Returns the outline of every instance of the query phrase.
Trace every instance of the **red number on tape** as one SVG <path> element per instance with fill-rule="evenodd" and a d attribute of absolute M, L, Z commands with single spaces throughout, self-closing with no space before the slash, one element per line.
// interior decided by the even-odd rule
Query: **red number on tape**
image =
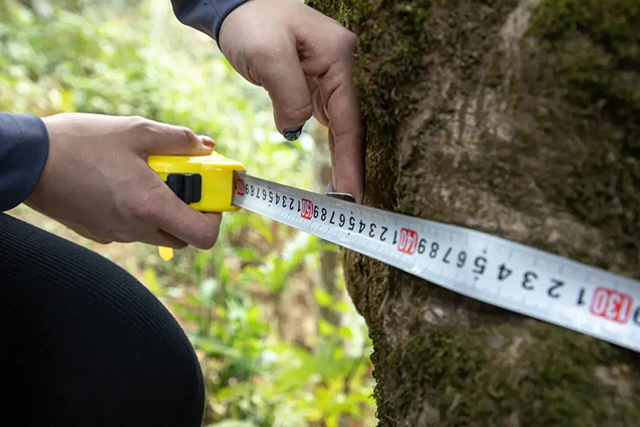
<path fill-rule="evenodd" d="M 245 195 L 246 188 L 243 180 L 239 178 L 237 178 L 236 181 L 236 194 L 243 196 Z"/>
<path fill-rule="evenodd" d="M 301 217 L 307 219 L 311 219 L 313 214 L 314 206 L 313 202 L 309 200 L 305 199 L 302 199 L 302 202 Z"/>
<path fill-rule="evenodd" d="M 591 304 L 590 312 L 595 315 L 610 320 L 621 323 L 626 323 L 629 318 L 631 308 L 633 304 L 633 299 L 631 296 L 603 287 L 598 287 L 594 292 Z"/>
<path fill-rule="evenodd" d="M 416 231 L 404 228 L 402 228 L 398 245 L 398 250 L 405 253 L 409 254 L 413 254 L 415 253 L 418 241 L 418 234 Z"/>

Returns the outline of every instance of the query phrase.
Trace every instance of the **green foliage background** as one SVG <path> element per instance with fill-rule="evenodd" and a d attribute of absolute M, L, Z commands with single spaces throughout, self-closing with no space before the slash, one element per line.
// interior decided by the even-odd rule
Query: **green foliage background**
<path fill-rule="evenodd" d="M 337 297 L 320 286 L 320 252 L 338 250 L 314 238 L 246 212 L 225 215 L 220 241 L 212 251 L 182 250 L 171 263 L 161 262 L 154 248 L 143 245 L 98 245 L 76 236 L 58 224 L 20 206 L 12 214 L 92 248 L 124 266 L 160 297 L 178 318 L 194 344 L 206 376 L 208 399 L 204 425 L 223 427 L 284 426 L 360 426 L 373 424 L 372 380 L 369 363 L 370 344 L 364 324 L 343 292 Z M 219 53 L 213 40 L 178 23 L 171 11 L 169 0 L 121 1 L 100 2 L 96 0 L 30 1 L 0 0 L 0 111 L 29 112 L 42 116 L 73 111 L 120 115 L 135 115 L 187 127 L 216 139 L 219 152 L 242 161 L 253 175 L 312 189 L 314 142 L 309 133 L 295 143 L 285 143 L 273 127 L 269 100 L 262 90 L 243 82 Z M 323 317 L 318 307 L 331 308 L 341 319 L 338 324 Z"/>

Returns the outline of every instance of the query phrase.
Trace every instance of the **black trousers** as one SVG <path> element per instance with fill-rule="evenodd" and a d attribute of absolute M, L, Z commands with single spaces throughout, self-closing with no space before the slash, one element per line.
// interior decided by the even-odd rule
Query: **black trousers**
<path fill-rule="evenodd" d="M 202 374 L 193 349 L 178 323 L 157 299 L 132 276 L 100 255 L 4 214 L 0 214 L 0 382 L 4 390 L 0 402 L 0 426 L 166 426 L 195 427 L 201 425 L 204 403 L 204 390 Z"/>

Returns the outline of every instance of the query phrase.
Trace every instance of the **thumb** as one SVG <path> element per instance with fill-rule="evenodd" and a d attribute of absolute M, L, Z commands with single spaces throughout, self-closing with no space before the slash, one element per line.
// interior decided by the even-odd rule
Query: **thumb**
<path fill-rule="evenodd" d="M 210 137 L 204 136 L 199 136 L 189 129 L 185 127 L 170 125 L 146 119 L 141 119 L 142 123 L 136 124 L 134 132 L 134 139 L 141 153 L 146 155 L 150 154 L 173 155 L 202 155 L 209 154 L 215 146 L 215 142 Z"/>

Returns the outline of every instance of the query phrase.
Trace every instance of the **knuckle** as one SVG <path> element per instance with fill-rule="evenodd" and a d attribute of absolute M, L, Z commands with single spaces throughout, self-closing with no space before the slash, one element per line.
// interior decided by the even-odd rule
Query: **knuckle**
<path fill-rule="evenodd" d="M 356 35 L 352 32 L 344 28 L 340 28 L 342 29 L 336 33 L 335 43 L 333 44 L 335 51 L 338 55 L 346 55 L 350 57 L 354 55 L 357 49 L 358 39 Z"/>
<path fill-rule="evenodd" d="M 354 49 L 354 51 L 357 46 L 358 42 L 358 38 L 355 33 L 352 32 L 347 30 L 344 34 L 344 38 L 345 44 Z"/>
<path fill-rule="evenodd" d="M 136 132 L 142 137 L 146 139 L 153 137 L 156 131 L 156 124 L 152 121 L 143 117 L 138 116 L 134 116 L 130 118 L 130 128 Z"/>
<path fill-rule="evenodd" d="M 129 118 L 129 123 L 132 128 L 144 128 L 149 125 L 148 124 L 149 120 L 143 117 L 139 116 L 132 116 L 130 117 Z"/>
<path fill-rule="evenodd" d="M 346 44 L 355 45 L 357 42 L 357 36 L 351 31 L 343 27 L 338 32 L 338 37 L 342 42 Z"/>
<path fill-rule="evenodd" d="M 185 141 L 189 142 L 196 141 L 197 137 L 195 133 L 190 129 L 186 127 L 179 127 L 182 136 L 184 137 Z"/>

